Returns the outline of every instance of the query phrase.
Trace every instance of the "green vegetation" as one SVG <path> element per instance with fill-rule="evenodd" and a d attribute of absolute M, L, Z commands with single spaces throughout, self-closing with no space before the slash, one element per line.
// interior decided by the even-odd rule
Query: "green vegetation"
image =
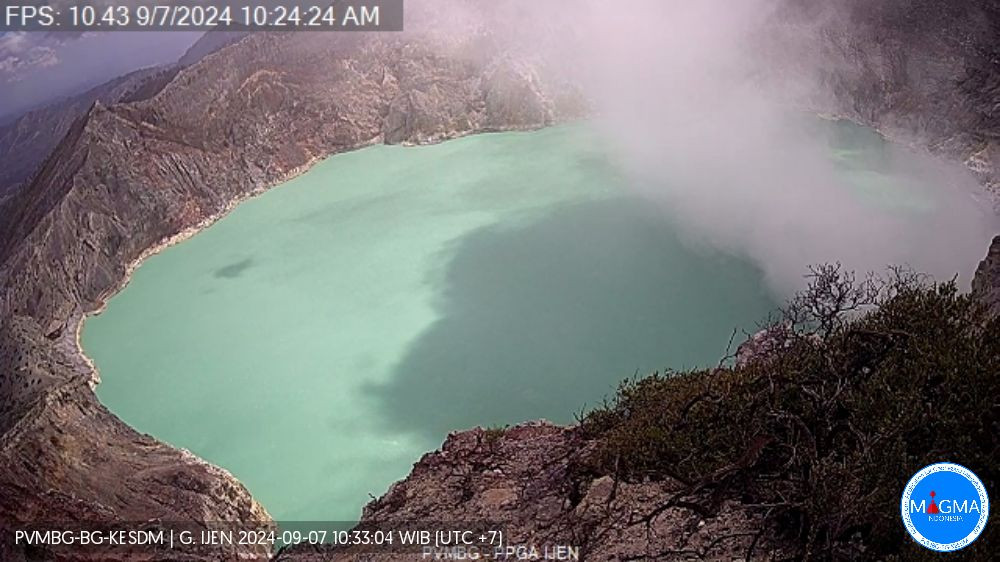
<path fill-rule="evenodd" d="M 483 429 L 483 439 L 491 448 L 497 444 L 507 432 L 510 426 L 508 425 L 494 425 Z"/>
<path fill-rule="evenodd" d="M 903 487 L 913 473 L 932 462 L 951 461 L 970 467 L 984 481 L 992 498 L 999 498 L 1000 460 L 1000 320 L 990 317 L 983 304 L 957 290 L 954 282 L 934 283 L 897 269 L 885 278 L 869 278 L 859 282 L 836 266 L 814 268 L 810 288 L 792 300 L 777 323 L 780 346 L 746 364 L 703 371 L 654 376 L 623 382 L 615 398 L 582 418 L 582 430 L 600 441 L 592 470 L 627 480 L 674 478 L 687 486 L 686 494 L 669 500 L 711 514 L 723 498 L 736 498 L 760 511 L 778 533 L 801 544 L 802 559 L 936 559 L 942 555 L 923 549 L 909 538 L 900 521 L 898 503 Z M 981 537 L 961 556 L 985 560 L 1000 549 L 1000 525 L 991 520 Z"/>

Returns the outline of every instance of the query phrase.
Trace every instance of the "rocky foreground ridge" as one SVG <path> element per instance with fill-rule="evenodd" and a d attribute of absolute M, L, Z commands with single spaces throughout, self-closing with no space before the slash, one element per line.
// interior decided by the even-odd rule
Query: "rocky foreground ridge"
<path fill-rule="evenodd" d="M 386 494 L 366 507 L 363 520 L 379 522 L 377 528 L 392 529 L 394 523 L 434 521 L 451 522 L 454 527 L 468 521 L 496 521 L 510 546 L 554 552 L 558 545 L 576 548 L 582 560 L 719 560 L 745 557 L 780 557 L 785 547 L 771 539 L 771 529 L 761 523 L 760 516 L 743 507 L 735 498 L 727 500 L 710 516 L 688 502 L 687 488 L 675 481 L 631 483 L 604 476 L 595 478 L 584 470 L 584 462 L 594 445 L 577 429 L 541 422 L 531 422 L 504 429 L 478 429 L 450 434 L 440 450 L 423 456 L 406 479 L 393 486 Z M 377 560 L 407 562 L 425 559 L 420 552 L 367 551 L 355 553 L 301 545 L 279 555 L 276 560 L 304 562 Z"/>
<path fill-rule="evenodd" d="M 475 132 L 540 127 L 567 114 L 550 88 L 529 66 L 502 55 L 487 35 L 456 41 L 416 37 L 319 34 L 254 34 L 169 76 L 130 102 L 93 105 L 19 191 L 0 205 L 0 527 L 36 521 L 237 521 L 269 523 L 269 515 L 230 474 L 130 429 L 98 403 L 92 391 L 97 375 L 76 348 L 77 327 L 84 314 L 98 310 L 126 279 L 131 267 L 149 251 L 212 220 L 238 201 L 301 172 L 319 157 L 376 142 L 430 142 Z M 737 498 L 724 498 L 724 508 L 710 519 L 679 502 L 661 513 L 652 513 L 674 490 L 669 482 L 630 484 L 576 478 L 573 471 L 589 446 L 574 429 L 541 424 L 523 425 L 498 434 L 482 430 L 458 433 L 416 465 L 412 475 L 366 509 L 366 518 L 462 518 L 499 513 L 514 516 L 516 539 L 551 540 L 586 546 L 589 559 L 739 558 L 751 552 L 781 553 Z M 880 14 L 867 13 L 869 2 L 854 2 L 853 27 L 834 20 L 820 45 L 845 65 L 829 67 L 833 96 L 823 107 L 970 164 L 987 184 L 996 182 L 998 57 L 997 6 L 985 1 L 951 2 L 880 3 Z M 1000 240 L 996 240 L 976 279 L 975 290 L 996 302 Z M 266 548 L 227 549 L 184 553 L 182 559 L 267 558 Z M 0 560 L 46 559 L 54 553 L 0 544 Z M 300 550 L 283 554 L 284 559 L 325 559 L 326 553 Z M 128 560 L 154 556 L 138 551 L 117 553 Z M 803 9 L 820 3 L 796 2 Z"/>

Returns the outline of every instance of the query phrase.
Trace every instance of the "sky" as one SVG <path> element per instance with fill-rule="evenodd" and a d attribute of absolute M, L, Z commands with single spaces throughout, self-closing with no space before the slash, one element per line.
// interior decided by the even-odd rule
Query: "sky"
<path fill-rule="evenodd" d="M 59 32 L 0 32 L 0 121 L 59 98 L 81 92 L 116 77 L 141 68 L 176 61 L 203 32 L 144 32 L 83 33 Z"/>

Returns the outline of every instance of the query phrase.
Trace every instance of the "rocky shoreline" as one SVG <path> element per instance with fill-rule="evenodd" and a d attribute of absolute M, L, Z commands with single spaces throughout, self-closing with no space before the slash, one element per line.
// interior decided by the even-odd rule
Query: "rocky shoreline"
<path fill-rule="evenodd" d="M 176 234 L 170 235 L 144 250 L 126 266 L 124 275 L 120 283 L 98 298 L 96 308 L 83 311 L 78 318 L 70 320 L 69 324 L 74 326 L 75 342 L 76 350 L 93 372 L 91 386 L 95 387 L 101 380 L 96 366 L 86 353 L 81 341 L 83 327 L 87 317 L 99 315 L 104 311 L 110 298 L 123 290 L 130 282 L 136 270 L 149 258 L 194 236 L 223 218 L 241 204 L 262 194 L 305 173 L 323 158 L 314 157 L 305 164 L 290 171 L 284 178 L 277 180 L 272 186 L 264 186 L 245 194 L 238 195 L 225 205 L 223 209 L 210 215 L 195 225 L 186 228 Z M 353 147 L 347 148 L 345 152 L 358 149 L 378 143 L 382 139 L 376 138 Z"/>

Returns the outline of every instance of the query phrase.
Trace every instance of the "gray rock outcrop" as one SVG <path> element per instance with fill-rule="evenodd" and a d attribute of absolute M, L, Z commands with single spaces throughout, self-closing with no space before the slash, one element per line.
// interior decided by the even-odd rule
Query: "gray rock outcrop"
<path fill-rule="evenodd" d="M 1000 315 L 1000 236 L 996 236 L 993 241 L 986 258 L 982 261 L 977 269 L 972 285 L 973 294 L 984 301 L 996 315 Z"/>
<path fill-rule="evenodd" d="M 733 500 L 726 500 L 715 514 L 702 513 L 691 507 L 683 487 L 675 481 L 632 483 L 587 474 L 584 463 L 590 446 L 577 429 L 557 426 L 544 422 L 532 422 L 505 429 L 477 429 L 451 434 L 440 450 L 425 455 L 414 467 L 409 477 L 393 486 L 386 494 L 366 507 L 363 520 L 379 529 L 392 529 L 397 524 L 416 521 L 454 522 L 489 521 L 505 533 L 505 545 L 554 552 L 557 546 L 576 548 L 581 560 L 727 560 L 736 554 L 754 559 L 773 559 L 784 547 L 770 540 L 758 517 Z M 300 562 L 381 560 L 386 562 L 423 560 L 421 551 L 340 551 L 322 547 L 300 545 L 278 556 L 279 561 Z"/>

